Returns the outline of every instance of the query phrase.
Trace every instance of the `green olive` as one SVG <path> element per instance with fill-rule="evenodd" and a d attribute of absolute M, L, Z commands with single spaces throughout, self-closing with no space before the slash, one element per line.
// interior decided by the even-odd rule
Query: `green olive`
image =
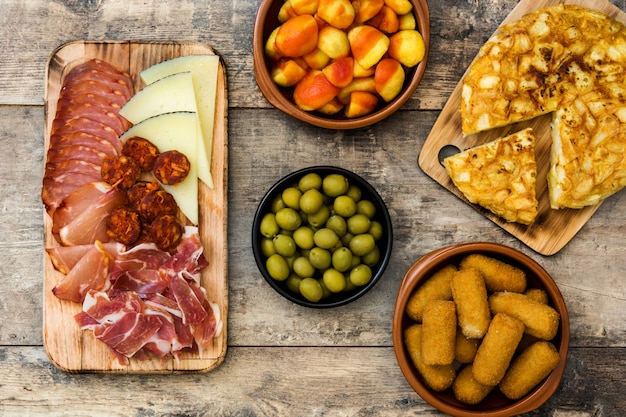
<path fill-rule="evenodd" d="M 330 216 L 330 208 L 326 205 L 322 205 L 316 213 L 308 214 L 307 219 L 308 223 L 312 226 L 318 228 L 323 226 L 326 222 Z"/>
<path fill-rule="evenodd" d="M 309 259 L 303 256 L 299 256 L 294 260 L 293 265 L 293 271 L 299 276 L 303 278 L 309 277 L 313 277 L 316 271 Z"/>
<path fill-rule="evenodd" d="M 371 251 L 375 246 L 375 242 L 373 237 L 369 234 L 360 234 L 355 236 L 350 240 L 349 247 L 354 255 L 361 256 L 365 255 Z"/>
<path fill-rule="evenodd" d="M 362 264 L 352 269 L 349 276 L 350 281 L 356 286 L 363 286 L 370 282 L 372 276 L 372 272 L 369 266 Z"/>
<path fill-rule="evenodd" d="M 348 191 L 349 187 L 349 183 L 347 178 L 340 174 L 329 174 L 323 178 L 322 189 L 325 194 L 330 197 L 336 197 L 344 194 Z"/>
<path fill-rule="evenodd" d="M 333 204 L 333 209 L 335 213 L 345 218 L 347 218 L 355 214 L 357 206 L 355 201 L 350 197 L 346 195 L 341 195 L 336 197 Z"/>
<path fill-rule="evenodd" d="M 381 223 L 375 220 L 372 220 L 370 224 L 370 228 L 367 232 L 372 235 L 375 241 L 377 241 L 381 239 L 383 235 L 383 227 Z"/>
<path fill-rule="evenodd" d="M 331 264 L 332 257 L 329 251 L 318 247 L 315 247 L 310 250 L 309 255 L 309 261 L 316 269 L 323 270 L 329 267 Z"/>
<path fill-rule="evenodd" d="M 319 190 L 322 186 L 322 178 L 319 174 L 315 173 L 309 173 L 300 178 L 298 183 L 298 187 L 303 193 L 311 189 L 315 189 Z"/>
<path fill-rule="evenodd" d="M 315 213 L 320 210 L 320 209 L 324 203 L 324 199 L 321 193 L 316 189 L 310 189 L 305 191 L 300 198 L 299 204 L 302 211 L 307 214 L 311 214 Z"/>
<path fill-rule="evenodd" d="M 271 208 L 272 213 L 277 213 L 278 211 L 286 206 L 282 199 L 281 195 L 277 195 L 272 201 Z"/>
<path fill-rule="evenodd" d="M 261 252 L 266 258 L 272 255 L 277 252 L 276 251 L 274 247 L 273 239 L 264 237 L 261 241 L 260 248 L 261 248 Z"/>
<path fill-rule="evenodd" d="M 346 278 L 342 272 L 332 268 L 326 269 L 323 274 L 323 281 L 328 290 L 334 293 L 340 292 L 345 289 L 346 283 Z"/>
<path fill-rule="evenodd" d="M 293 238 L 297 246 L 302 249 L 308 250 L 314 248 L 314 241 L 313 239 L 314 233 L 312 229 L 306 226 L 301 226 L 293 232 Z"/>
<path fill-rule="evenodd" d="M 302 280 L 303 279 L 296 274 L 292 272 L 286 280 L 285 279 L 285 284 L 289 291 L 290 291 L 294 293 L 299 294 L 299 287 Z"/>
<path fill-rule="evenodd" d="M 353 256 L 351 251 L 346 247 L 342 247 L 332 252 L 332 262 L 333 268 L 340 272 L 344 272 L 348 270 L 352 265 L 352 258 Z"/>
<path fill-rule="evenodd" d="M 301 225 L 302 221 L 300 216 L 298 212 L 292 208 L 286 207 L 279 210 L 276 214 L 276 221 L 279 227 L 286 230 L 295 230 Z"/>
<path fill-rule="evenodd" d="M 286 258 L 289 258 L 295 255 L 296 251 L 296 243 L 292 237 L 284 234 L 279 234 L 273 238 L 273 243 L 276 253 Z"/>
<path fill-rule="evenodd" d="M 278 254 L 274 254 L 267 258 L 266 264 L 266 268 L 270 276 L 274 279 L 278 281 L 283 281 L 287 279 L 290 274 L 290 268 L 288 263 L 285 258 Z"/>
<path fill-rule="evenodd" d="M 339 242 L 339 238 L 335 232 L 331 229 L 327 228 L 323 228 L 318 230 L 314 234 L 314 241 L 317 246 L 324 249 L 331 249 Z"/>
<path fill-rule="evenodd" d="M 369 219 L 372 219 L 376 213 L 376 208 L 374 204 L 369 200 L 362 200 L 358 202 L 357 203 L 357 208 L 356 212 L 362 214 L 366 215 Z"/>
<path fill-rule="evenodd" d="M 299 286 L 299 290 L 302 296 L 308 300 L 312 302 L 317 302 L 322 299 L 323 294 L 323 290 L 321 285 L 316 279 L 308 277 L 309 278 L 303 278 Z"/>
<path fill-rule="evenodd" d="M 380 250 L 376 245 L 370 252 L 362 256 L 361 259 L 362 263 L 363 263 L 371 267 L 377 264 L 380 259 Z"/>
<path fill-rule="evenodd" d="M 370 230 L 371 222 L 367 216 L 363 214 L 357 213 L 347 219 L 347 230 L 351 233 L 355 235 L 366 233 Z"/>
<path fill-rule="evenodd" d="M 341 216 L 336 214 L 331 216 L 330 216 L 325 225 L 325 227 L 331 229 L 336 233 L 339 238 L 342 238 L 346 234 L 347 230 L 347 225 L 346 220 Z"/>
<path fill-rule="evenodd" d="M 259 229 L 262 235 L 267 238 L 272 238 L 279 233 L 280 229 L 276 221 L 276 217 L 274 213 L 266 213 L 263 217 L 260 224 Z"/>
<path fill-rule="evenodd" d="M 282 199 L 287 207 L 291 207 L 295 210 L 300 210 L 300 199 L 302 192 L 299 188 L 295 187 L 289 187 L 282 192 Z"/>
<path fill-rule="evenodd" d="M 354 185 L 350 185 L 346 193 L 349 196 L 356 202 L 360 201 L 362 197 L 362 192 L 360 188 L 358 186 Z"/>
<path fill-rule="evenodd" d="M 322 299 L 323 299 L 330 297 L 332 294 L 333 293 L 329 290 L 324 282 L 323 277 L 321 277 L 317 280 L 321 287 L 323 292 Z"/>

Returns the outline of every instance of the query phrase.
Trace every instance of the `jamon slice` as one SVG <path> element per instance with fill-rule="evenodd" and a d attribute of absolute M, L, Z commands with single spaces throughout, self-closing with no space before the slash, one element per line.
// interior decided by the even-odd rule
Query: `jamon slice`
<path fill-rule="evenodd" d="M 179 274 L 176 275 L 169 280 L 169 288 L 173 295 L 183 315 L 183 324 L 198 324 L 205 320 L 207 316 L 207 312 L 205 311 L 203 306 L 196 293 L 191 287 L 189 283 Z"/>
<path fill-rule="evenodd" d="M 60 299 L 70 301 L 77 303 L 82 303 L 87 292 L 91 290 L 106 290 L 108 286 L 108 277 L 110 268 L 113 262 L 113 258 L 104 248 L 100 242 L 96 242 L 87 253 L 80 258 L 80 259 L 69 272 L 52 290 L 53 294 Z"/>
<path fill-rule="evenodd" d="M 84 256 L 95 246 L 90 244 L 89 245 L 63 246 L 46 248 L 46 252 L 47 252 L 55 269 L 64 274 L 68 274 L 80 260 Z M 116 254 L 123 250 L 123 245 L 116 242 L 110 242 L 108 243 L 103 243 L 102 246 L 109 254 L 115 258 Z"/>
<path fill-rule="evenodd" d="M 59 229 L 59 238 L 62 244 L 67 246 L 72 245 L 81 245 L 93 243 L 98 240 L 106 243 L 109 239 L 106 233 L 106 220 L 111 211 L 127 202 L 126 194 L 122 191 L 116 188 L 111 188 L 79 215 L 66 225 Z"/>

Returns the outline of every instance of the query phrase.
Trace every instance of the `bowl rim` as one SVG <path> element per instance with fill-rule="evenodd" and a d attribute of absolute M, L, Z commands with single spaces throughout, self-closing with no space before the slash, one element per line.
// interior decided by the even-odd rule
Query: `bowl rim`
<path fill-rule="evenodd" d="M 383 199 L 374 187 L 360 175 L 341 167 L 326 165 L 317 165 L 299 169 L 280 178 L 267 190 L 258 204 L 253 218 L 251 235 L 253 254 L 258 268 L 267 283 L 280 295 L 294 303 L 302 306 L 317 309 L 333 308 L 345 305 L 360 298 L 378 283 L 384 274 L 391 257 L 393 245 L 393 228 L 389 211 Z M 369 283 L 361 287 L 346 297 L 327 302 L 320 301 L 315 303 L 299 297 L 282 288 L 280 283 L 269 276 L 264 264 L 264 256 L 261 252 L 258 243 L 262 236 L 257 226 L 263 215 L 267 212 L 267 208 L 275 194 L 280 190 L 286 187 L 289 182 L 299 178 L 307 173 L 320 171 L 331 173 L 341 173 L 347 176 L 349 180 L 357 180 L 360 186 L 365 187 L 367 193 L 372 195 L 377 207 L 381 206 L 383 210 L 375 216 L 381 219 L 385 230 L 386 245 L 380 248 L 381 257 L 376 271 Z"/>
<path fill-rule="evenodd" d="M 434 250 L 422 256 L 408 269 L 403 278 L 400 285 L 394 308 L 392 331 L 392 338 L 395 355 L 402 372 L 409 385 L 427 402 L 432 406 L 441 411 L 459 417 L 503 417 L 525 413 L 535 410 L 545 403 L 558 389 L 566 366 L 570 335 L 569 316 L 565 302 L 558 286 L 551 276 L 538 262 L 516 249 L 499 243 L 489 242 L 466 242 Z M 539 280 L 547 282 L 545 289 L 553 306 L 562 314 L 559 326 L 560 342 L 556 347 L 560 354 L 559 362 L 554 370 L 545 379 L 522 398 L 498 409 L 484 411 L 467 408 L 461 409 L 442 400 L 422 383 L 415 373 L 409 371 L 412 366 L 404 345 L 402 327 L 405 306 L 412 289 L 421 281 L 419 274 L 430 272 L 451 257 L 459 256 L 477 252 L 491 254 L 513 259 L 517 258 L 516 263 L 520 263 Z M 402 362 L 409 364 L 408 368 L 403 366 Z"/>
<path fill-rule="evenodd" d="M 376 123 L 396 112 L 413 94 L 424 75 L 427 66 L 430 41 L 430 21 L 429 8 L 427 0 L 410 0 L 413 5 L 417 24 L 424 41 L 425 53 L 421 62 L 414 68 L 414 72 L 410 81 L 398 96 L 381 108 L 374 112 L 367 115 L 351 119 L 335 119 L 322 117 L 313 112 L 307 112 L 300 109 L 285 97 L 279 88 L 271 80 L 264 54 L 265 41 L 264 37 L 265 29 L 265 19 L 273 3 L 281 0 L 262 0 L 256 14 L 253 32 L 253 46 L 252 44 L 255 80 L 261 92 L 268 102 L 285 114 L 310 124 L 327 129 L 344 130 L 360 128 Z"/>

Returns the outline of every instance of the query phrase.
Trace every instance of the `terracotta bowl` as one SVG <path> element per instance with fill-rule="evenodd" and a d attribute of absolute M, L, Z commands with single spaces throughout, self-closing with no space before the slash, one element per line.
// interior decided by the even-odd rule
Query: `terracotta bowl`
<path fill-rule="evenodd" d="M 529 412 L 539 407 L 550 398 L 559 386 L 566 364 L 570 335 L 568 311 L 559 289 L 548 273 L 536 262 L 525 254 L 506 246 L 494 243 L 467 243 L 436 250 L 424 256 L 409 268 L 402 281 L 398 294 L 394 311 L 392 333 L 394 349 L 397 360 L 403 374 L 410 385 L 424 400 L 437 409 L 452 416 L 467 417 L 477 416 L 488 417 L 504 417 Z M 525 396 L 516 401 L 508 399 L 495 388 L 483 401 L 476 405 L 467 405 L 456 400 L 451 389 L 441 392 L 434 391 L 426 385 L 412 363 L 403 342 L 403 332 L 413 321 L 404 313 L 410 294 L 436 271 L 447 264 L 458 264 L 463 257 L 472 253 L 479 253 L 496 258 L 520 268 L 526 272 L 529 288 L 540 288 L 545 290 L 549 297 L 549 304 L 559 312 L 561 318 L 557 335 L 552 341 L 560 354 L 560 361 L 552 373 Z"/>
<path fill-rule="evenodd" d="M 262 93 L 273 106 L 288 115 L 300 120 L 319 127 L 341 130 L 358 128 L 371 125 L 389 116 L 399 109 L 411 96 L 420 82 L 426 69 L 428 57 L 430 34 L 429 7 L 426 0 L 411 0 L 419 31 L 424 39 L 425 49 L 425 55 L 422 61 L 416 66 L 409 69 L 406 74 L 404 86 L 399 95 L 387 104 L 381 98 L 379 106 L 375 111 L 365 116 L 347 119 L 341 111 L 338 115 L 327 116 L 320 113 L 303 111 L 294 104 L 292 97 L 293 88 L 283 88 L 276 85 L 270 77 L 270 62 L 266 57 L 264 51 L 266 41 L 273 30 L 279 26 L 278 15 L 279 10 L 285 0 L 262 0 L 258 10 L 254 26 L 253 41 L 253 58 L 256 81 Z"/>
<path fill-rule="evenodd" d="M 293 172 L 276 182 L 267 192 L 258 205 L 253 221 L 252 230 L 252 249 L 258 268 L 268 284 L 282 296 L 291 301 L 302 306 L 314 308 L 329 308 L 342 306 L 358 299 L 371 290 L 382 277 L 391 256 L 393 236 L 392 226 L 389 213 L 384 202 L 378 193 L 365 179 L 354 173 L 339 167 L 323 166 L 313 166 Z M 333 173 L 341 174 L 348 178 L 349 183 L 357 185 L 362 190 L 362 199 L 367 199 L 374 203 L 376 213 L 373 219 L 381 223 L 384 232 L 382 236 L 376 243 L 380 251 L 380 258 L 377 264 L 371 267 L 372 277 L 368 284 L 356 288 L 351 291 L 339 292 L 317 302 L 311 302 L 299 294 L 289 290 L 284 281 L 277 281 L 270 276 L 266 268 L 266 256 L 262 253 L 261 244 L 263 237 L 260 231 L 260 224 L 264 215 L 271 211 L 272 201 L 288 187 L 297 183 L 302 176 L 314 172 L 323 176 Z"/>

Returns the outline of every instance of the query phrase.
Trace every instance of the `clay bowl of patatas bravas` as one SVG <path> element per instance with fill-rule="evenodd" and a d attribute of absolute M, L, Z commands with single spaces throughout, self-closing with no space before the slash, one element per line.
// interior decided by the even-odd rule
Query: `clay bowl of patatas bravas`
<path fill-rule="evenodd" d="M 401 89 L 397 95 L 388 101 L 381 98 L 377 99 L 377 104 L 372 104 L 373 100 L 367 98 L 355 99 L 355 102 L 363 102 L 363 107 L 371 106 L 370 111 L 364 115 L 352 117 L 346 117 L 344 109 L 337 111 L 335 106 L 334 113 L 308 110 L 303 110 L 294 103 L 294 86 L 277 86 L 272 77 L 272 68 L 277 60 L 270 59 L 266 53 L 266 46 L 268 39 L 274 30 L 282 24 L 278 17 L 285 0 L 262 0 L 258 10 L 255 22 L 253 37 L 253 58 L 256 81 L 262 93 L 271 104 L 284 113 L 307 123 L 320 127 L 339 130 L 352 129 L 368 126 L 386 118 L 399 109 L 411 96 L 423 77 L 427 64 L 430 34 L 429 10 L 427 0 L 398 0 L 394 3 L 410 3 L 412 7 L 409 13 L 413 15 L 417 31 L 422 35 L 424 55 L 420 62 L 410 67 L 403 66 L 405 74 Z M 326 58 L 322 57 L 319 61 L 312 64 L 318 68 L 322 68 Z M 327 22 L 316 16 L 318 26 L 327 26 Z M 352 8 L 350 0 L 339 0 L 338 3 L 345 2 Z M 373 75 L 363 75 L 356 73 L 363 78 L 373 77 Z M 302 57 L 297 57 L 298 62 L 302 63 Z M 309 4 L 315 4 L 315 1 L 308 1 Z M 304 68 L 308 65 L 299 65 Z M 329 0 L 324 2 L 329 5 Z M 347 32 L 348 28 L 342 30 Z"/>
<path fill-rule="evenodd" d="M 382 276 L 391 256 L 393 235 L 390 216 L 383 200 L 378 193 L 364 178 L 346 169 L 329 166 L 313 166 L 295 171 L 280 179 L 269 189 L 260 202 L 254 216 L 252 228 L 252 247 L 257 266 L 268 284 L 283 297 L 299 305 L 312 308 L 330 308 L 345 305 L 360 298 L 373 288 Z M 276 228 L 268 234 L 267 226 L 262 225 L 266 216 L 283 216 L 277 212 L 285 204 L 276 201 L 288 201 L 284 190 L 295 187 L 305 189 L 312 183 L 306 180 L 317 176 L 325 184 L 318 188 L 324 196 L 324 207 L 328 207 L 328 212 L 324 215 L 325 208 L 321 208 L 311 215 L 307 215 L 304 211 L 307 204 L 303 203 L 297 213 L 302 219 L 295 232 Z M 359 201 L 354 219 L 357 223 L 351 223 L 349 212 L 333 204 L 348 195 L 354 196 L 353 189 L 339 197 L 327 197 L 325 178 L 345 178 L 350 187 L 356 186 L 360 191 L 360 198 L 350 198 Z M 280 246 L 273 247 L 276 235 L 288 234 L 293 240 L 295 254 L 280 252 L 289 263 L 289 277 L 272 275 L 268 269 L 268 259 Z M 323 288 L 323 296 L 319 299 L 312 299 L 303 295 L 302 288 L 308 294 L 319 290 L 317 283 Z M 341 259 L 349 248 L 352 264 L 339 267 Z M 328 229 L 337 230 L 336 242 L 327 242 Z M 363 218 L 357 213 L 368 213 L 366 225 L 358 225 Z M 313 241 L 303 245 L 307 232 Z M 356 245 L 356 240 L 371 241 L 365 245 Z M 344 240 L 350 235 L 350 230 L 354 231 L 352 242 Z M 306 258 L 315 269 L 311 270 L 302 258 Z M 309 278 L 307 286 L 302 286 L 304 276 Z M 283 247 L 289 239 L 281 235 Z M 345 234 L 339 231 L 343 228 L 349 231 Z M 344 224 L 337 216 L 345 218 Z M 365 235 L 376 237 L 373 241 Z M 264 244 L 270 245 L 269 253 Z M 359 253 L 364 247 L 367 253 Z M 376 247 L 367 249 L 372 244 Z M 314 232 L 320 230 L 319 236 Z"/>
<path fill-rule="evenodd" d="M 408 269 L 401 283 L 395 306 L 392 329 L 393 345 L 398 364 L 408 383 L 424 400 L 437 409 L 452 416 L 467 417 L 477 416 L 500 417 L 516 415 L 532 411 L 545 403 L 558 388 L 565 368 L 570 336 L 569 318 L 566 306 L 558 287 L 546 270 L 528 256 L 512 248 L 497 243 L 466 243 L 439 249 L 423 256 Z M 548 304 L 559 313 L 560 319 L 556 336 L 551 340 L 559 354 L 559 362 L 549 375 L 518 400 L 512 400 L 503 395 L 496 386 L 482 401 L 475 405 L 465 404 L 457 400 L 451 388 L 438 392 L 427 386 L 422 377 L 413 364 L 403 339 L 404 331 L 415 322 L 407 316 L 406 309 L 409 298 L 413 292 L 436 272 L 446 265 L 458 265 L 465 256 L 477 253 L 503 261 L 524 271 L 527 279 L 527 288 L 537 288 L 545 290 L 548 296 Z M 461 365 L 454 361 L 454 368 L 458 371 Z"/>

